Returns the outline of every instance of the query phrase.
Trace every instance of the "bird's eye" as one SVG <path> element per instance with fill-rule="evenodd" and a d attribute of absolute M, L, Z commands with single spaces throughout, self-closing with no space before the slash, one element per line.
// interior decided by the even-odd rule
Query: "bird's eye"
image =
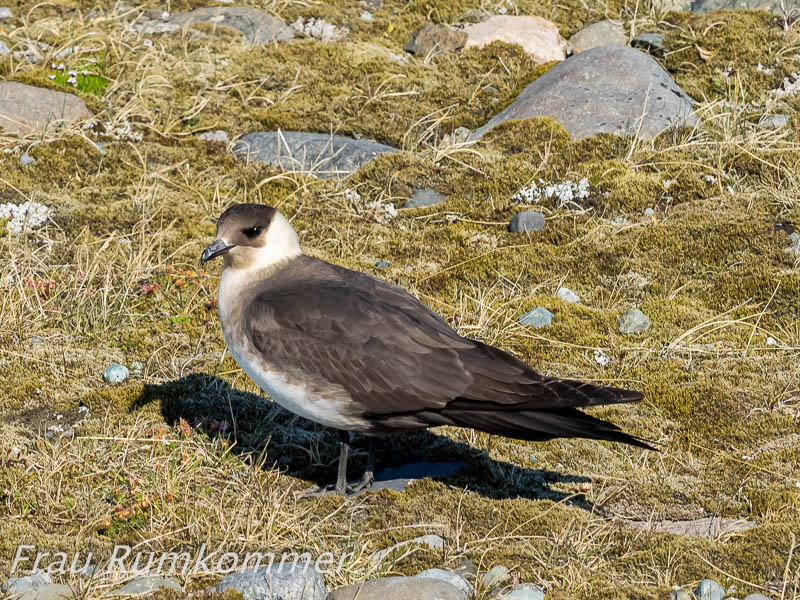
<path fill-rule="evenodd" d="M 256 226 L 248 228 L 242 229 L 242 233 L 251 238 L 258 236 L 262 232 L 263 228 L 260 226 Z"/>

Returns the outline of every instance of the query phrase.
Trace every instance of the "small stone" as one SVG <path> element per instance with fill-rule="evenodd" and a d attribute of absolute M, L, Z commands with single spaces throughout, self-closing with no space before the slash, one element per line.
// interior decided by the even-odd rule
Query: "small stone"
<path fill-rule="evenodd" d="M 49 574 L 43 571 L 37 571 L 31 575 L 9 579 L 0 585 L 0 594 L 11 596 L 21 594 L 39 589 L 52 583 L 52 581 Z"/>
<path fill-rule="evenodd" d="M 508 577 L 509 570 L 506 566 L 499 565 L 492 568 L 482 576 L 482 585 L 488 589 L 499 583 Z"/>
<path fill-rule="evenodd" d="M 550 325 L 555 315 L 547 309 L 541 306 L 537 306 L 537 307 L 525 313 L 519 317 L 518 322 L 522 325 L 528 327 L 541 328 Z"/>
<path fill-rule="evenodd" d="M 232 573 L 224 577 L 214 589 L 218 594 L 232 589 L 241 593 L 245 600 L 262 600 L 276 598 L 284 600 L 325 600 L 327 595 L 327 589 L 321 574 L 308 562 L 301 561 L 283 563 Z"/>
<path fill-rule="evenodd" d="M 694 590 L 695 597 L 699 600 L 723 600 L 726 594 L 724 588 L 717 582 L 711 579 L 703 579 Z"/>
<path fill-rule="evenodd" d="M 198 135 L 198 139 L 206 141 L 211 141 L 218 142 L 227 143 L 229 138 L 228 133 L 224 130 L 218 130 L 214 131 L 207 131 L 202 133 Z"/>
<path fill-rule="evenodd" d="M 376 268 L 387 268 L 389 267 L 393 264 L 389 261 L 380 260 L 375 263 Z"/>
<path fill-rule="evenodd" d="M 775 114 L 762 117 L 759 123 L 760 127 L 771 129 L 779 129 L 785 127 L 789 123 L 790 115 L 786 114 Z"/>
<path fill-rule="evenodd" d="M 103 374 L 103 379 L 108 383 L 116 384 L 125 381 L 129 375 L 129 370 L 123 365 L 114 363 L 106 368 Z"/>
<path fill-rule="evenodd" d="M 663 44 L 664 42 L 664 34 L 660 33 L 643 33 L 638 35 L 630 42 L 633 47 L 644 49 L 656 55 L 663 54 L 664 50 Z"/>
<path fill-rule="evenodd" d="M 383 577 L 336 589 L 328 595 L 327 600 L 367 600 L 380 598 L 382 600 L 467 600 L 467 594 L 458 588 L 440 579 L 415 577 Z"/>
<path fill-rule="evenodd" d="M 621 22 L 607 19 L 587 26 L 580 30 L 568 40 L 575 54 L 595 47 L 609 45 L 627 45 L 627 37 Z"/>
<path fill-rule="evenodd" d="M 499 600 L 544 600 L 544 591 L 538 586 L 531 583 L 524 583 L 514 587 L 510 592 L 509 592 L 499 597 Z"/>
<path fill-rule="evenodd" d="M 625 335 L 642 333 L 650 329 L 651 323 L 650 319 L 638 309 L 628 309 L 621 317 L 620 316 L 618 329 L 620 333 Z"/>
<path fill-rule="evenodd" d="M 25 153 L 20 156 L 20 157 L 19 161 L 21 165 L 26 166 L 36 162 L 35 159 L 26 153 Z"/>
<path fill-rule="evenodd" d="M 372 21 L 373 19 L 373 14 L 368 11 L 363 11 L 361 15 L 361 19 L 365 21 Z"/>
<path fill-rule="evenodd" d="M 71 94 L 28 85 L 13 81 L 0 82 L 0 127 L 7 133 L 27 134 L 33 132 L 43 132 L 46 128 L 92 115 L 83 100 Z"/>
<path fill-rule="evenodd" d="M 471 597 L 476 593 L 473 587 L 462 575 L 436 568 L 428 569 L 416 575 L 416 577 L 421 578 L 436 579 L 444 581 L 452 585 L 465 593 L 467 597 Z"/>
<path fill-rule="evenodd" d="M 454 570 L 455 573 L 463 577 L 468 576 L 475 576 L 475 566 L 473 561 L 469 558 L 465 558 Z"/>
<path fill-rule="evenodd" d="M 800 256 L 800 233 L 794 232 L 788 236 L 792 244 L 784 251 Z"/>
<path fill-rule="evenodd" d="M 773 337 L 769 336 L 767 336 L 766 343 L 769 346 L 776 346 L 779 344 L 778 343 Z"/>
<path fill-rule="evenodd" d="M 517 213 L 511 220 L 508 226 L 508 230 L 513 233 L 540 231 L 544 229 L 545 225 L 545 219 L 543 214 L 532 210 L 528 210 Z"/>
<path fill-rule="evenodd" d="M 433 52 L 451 53 L 456 52 L 463 48 L 467 41 L 467 34 L 443 25 L 428 24 L 415 32 L 404 47 L 405 51 L 424 58 Z"/>
<path fill-rule="evenodd" d="M 670 600 L 692 600 L 690 595 L 680 586 L 674 585 L 670 593 Z"/>
<path fill-rule="evenodd" d="M 411 198 L 406 203 L 403 208 L 416 208 L 433 206 L 440 203 L 446 199 L 446 196 L 430 188 L 423 189 L 418 189 L 414 191 Z"/>
<path fill-rule="evenodd" d="M 644 215 L 647 216 L 651 216 L 655 214 L 655 212 L 653 208 L 649 207 L 644 210 Z"/>
<path fill-rule="evenodd" d="M 745 596 L 744 600 L 769 600 L 769 598 L 759 593 L 753 593 L 746 596 Z"/>
<path fill-rule="evenodd" d="M 580 303 L 581 301 L 579 296 L 573 291 L 566 287 L 559 287 L 555 295 L 562 300 L 569 303 Z"/>
<path fill-rule="evenodd" d="M 120 588 L 112 592 L 113 595 L 140 595 L 147 594 L 160 589 L 169 589 L 182 590 L 181 585 L 173 579 L 165 578 L 158 576 L 141 576 L 130 581 Z"/>
<path fill-rule="evenodd" d="M 0 7 L 0 19 L 4 19 L 11 18 L 12 16 L 12 12 L 10 8 L 8 7 Z"/>
<path fill-rule="evenodd" d="M 482 22 L 465 26 L 463 31 L 468 38 L 465 47 L 482 47 L 496 41 L 520 45 L 526 53 L 539 63 L 554 61 L 562 61 L 566 58 L 567 42 L 560 36 L 557 26 L 552 22 L 539 16 L 512 16 L 494 15 Z"/>
<path fill-rule="evenodd" d="M 4 41 L 0 40 L 0 56 L 4 56 L 10 54 L 10 50 L 6 43 Z"/>

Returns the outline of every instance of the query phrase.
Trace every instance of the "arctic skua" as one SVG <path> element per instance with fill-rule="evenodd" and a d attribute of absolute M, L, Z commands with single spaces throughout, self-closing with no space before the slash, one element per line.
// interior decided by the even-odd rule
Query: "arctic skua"
<path fill-rule="evenodd" d="M 217 238 L 202 252 L 202 263 L 222 255 L 224 262 L 218 293 L 218 309 L 228 350 L 247 375 L 274 400 L 291 412 L 340 431 L 340 456 L 335 492 L 342 495 L 357 492 L 372 485 L 376 437 L 443 425 L 461 426 L 521 440 L 541 441 L 565 436 L 613 441 L 651 449 L 644 439 L 623 432 L 615 425 L 584 413 L 578 408 L 641 401 L 644 395 L 635 391 L 543 376 L 503 350 L 460 336 L 441 317 L 403 289 L 376 278 L 307 256 L 302 252 L 296 232 L 280 212 L 266 205 L 238 204 L 225 211 L 217 222 Z M 351 484 L 345 478 L 351 431 L 370 436 L 367 467 L 362 479 Z"/>

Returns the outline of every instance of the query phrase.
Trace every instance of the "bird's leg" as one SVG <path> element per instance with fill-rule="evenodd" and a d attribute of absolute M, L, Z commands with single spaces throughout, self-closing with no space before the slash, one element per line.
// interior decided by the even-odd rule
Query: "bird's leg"
<path fill-rule="evenodd" d="M 339 430 L 339 448 L 340 452 L 339 457 L 337 478 L 336 487 L 336 494 L 343 496 L 347 494 L 347 480 L 346 476 L 348 459 L 350 450 L 350 432 Z"/>
<path fill-rule="evenodd" d="M 351 484 L 347 490 L 348 494 L 356 494 L 370 487 L 374 481 L 374 469 L 376 450 L 376 439 L 370 436 L 368 444 L 368 452 L 365 472 L 360 480 Z"/>

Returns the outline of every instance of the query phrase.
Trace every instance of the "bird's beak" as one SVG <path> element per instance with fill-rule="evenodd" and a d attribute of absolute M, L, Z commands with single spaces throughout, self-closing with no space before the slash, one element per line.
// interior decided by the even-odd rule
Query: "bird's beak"
<path fill-rule="evenodd" d="M 228 253 L 235 245 L 227 245 L 223 239 L 218 238 L 204 250 L 201 256 L 201 265 L 216 257 Z"/>

